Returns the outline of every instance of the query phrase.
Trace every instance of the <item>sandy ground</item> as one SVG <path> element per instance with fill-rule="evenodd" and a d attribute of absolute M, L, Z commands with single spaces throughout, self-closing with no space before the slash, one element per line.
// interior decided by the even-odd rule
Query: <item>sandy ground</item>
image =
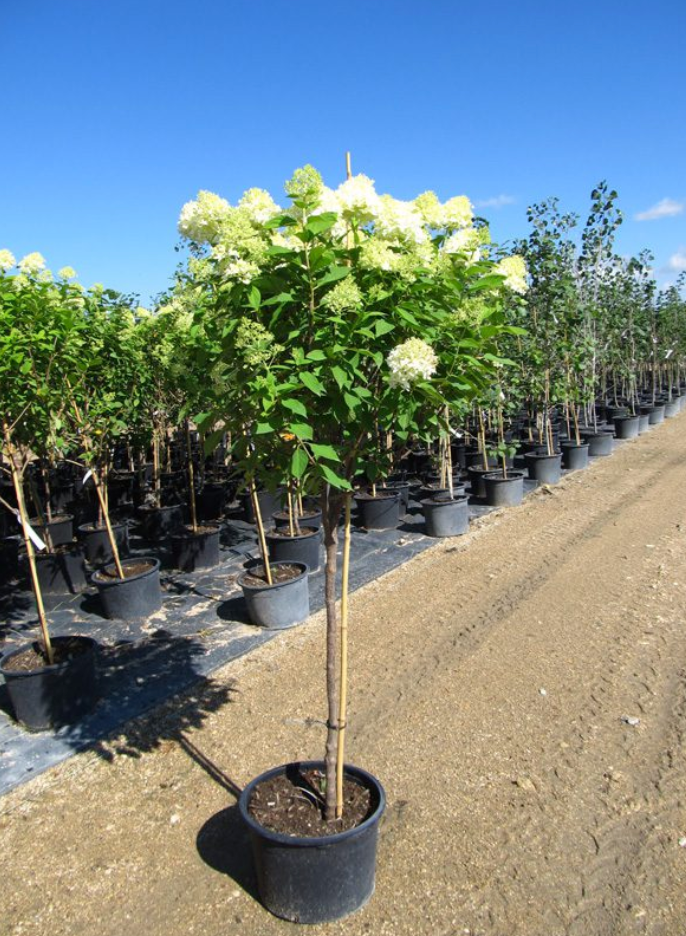
<path fill-rule="evenodd" d="M 686 701 L 686 414 L 675 418 L 548 490 L 539 490 L 521 507 L 485 517 L 466 537 L 437 543 L 435 548 L 355 594 L 352 601 L 352 669 L 348 760 L 373 771 L 384 783 L 389 803 L 380 843 L 376 893 L 368 907 L 346 920 L 308 930 L 314 933 L 477 936 L 683 936 L 686 932 L 686 771 L 684 756 Z M 267 936 L 295 928 L 270 916 L 255 899 L 251 866 L 232 791 L 269 766 L 299 758 L 320 757 L 323 749 L 323 617 L 318 617 L 218 672 L 216 679 L 137 724 L 103 748 L 80 755 L 0 800 L 0 932 L 5 936 L 176 936 L 182 934 Z"/>

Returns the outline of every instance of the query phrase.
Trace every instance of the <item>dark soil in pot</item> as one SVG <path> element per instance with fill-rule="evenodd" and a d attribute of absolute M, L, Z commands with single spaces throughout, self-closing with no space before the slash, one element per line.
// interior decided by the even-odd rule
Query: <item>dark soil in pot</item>
<path fill-rule="evenodd" d="M 321 528 L 309 527 L 301 525 L 298 533 L 292 536 L 288 527 L 278 527 L 267 532 L 265 536 L 269 551 L 269 558 L 275 562 L 298 562 L 307 565 L 310 573 L 317 571 L 320 566 L 320 559 L 322 535 Z"/>
<path fill-rule="evenodd" d="M 219 563 L 220 555 L 220 529 L 218 525 L 199 526 L 196 533 L 191 527 L 187 527 L 183 530 L 171 535 L 173 567 L 185 572 L 192 572 L 196 570 L 214 567 Z"/>
<path fill-rule="evenodd" d="M 0 661 L 0 668 L 17 720 L 30 730 L 43 730 L 72 724 L 92 710 L 97 700 L 96 643 L 91 638 L 79 636 L 64 636 L 51 639 L 56 663 L 49 665 L 38 642 L 8 652 Z"/>

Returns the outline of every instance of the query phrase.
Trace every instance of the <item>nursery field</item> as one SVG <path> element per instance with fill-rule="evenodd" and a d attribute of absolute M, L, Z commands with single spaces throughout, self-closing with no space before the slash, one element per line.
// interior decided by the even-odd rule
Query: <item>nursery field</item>
<path fill-rule="evenodd" d="M 351 595 L 351 670 L 348 760 L 375 772 L 386 788 L 388 806 L 381 833 L 375 895 L 365 909 L 339 923 L 311 927 L 315 933 L 457 936 L 681 936 L 686 930 L 686 844 L 684 728 L 686 709 L 686 577 L 686 415 L 680 415 L 532 496 L 519 507 L 482 516 L 463 537 L 443 541 Z M 326 715 L 323 704 L 324 612 L 228 664 L 186 695 L 125 726 L 120 734 L 6 794 L 0 801 L 1 930 L 9 936 L 172 936 L 184 934 L 264 936 L 293 929 L 266 912 L 257 900 L 249 851 L 235 804 L 235 792 L 264 768 L 321 753 Z M 201 727 L 189 727 L 188 715 L 205 697 L 224 699 L 209 709 Z"/>

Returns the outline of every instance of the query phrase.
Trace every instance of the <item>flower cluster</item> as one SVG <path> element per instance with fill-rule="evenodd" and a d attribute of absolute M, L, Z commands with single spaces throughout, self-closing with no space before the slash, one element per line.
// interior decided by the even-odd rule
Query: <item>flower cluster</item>
<path fill-rule="evenodd" d="M 7 249 L 0 249 L 0 272 L 5 272 L 16 265 L 16 260 L 13 254 Z"/>
<path fill-rule="evenodd" d="M 327 308 L 334 314 L 340 314 L 354 309 L 359 306 L 362 300 L 362 294 L 352 275 L 349 275 L 335 285 L 322 299 L 321 305 Z"/>
<path fill-rule="evenodd" d="M 421 379 L 429 379 L 436 371 L 438 363 L 437 355 L 429 344 L 418 338 L 411 338 L 392 349 L 387 358 L 387 362 L 390 372 L 389 382 L 392 387 L 409 390 L 412 384 Z"/>
<path fill-rule="evenodd" d="M 384 239 L 403 243 L 416 244 L 427 242 L 428 237 L 421 214 L 412 202 L 407 202 L 396 199 L 389 195 L 383 195 L 380 199 L 380 210 L 375 222 L 375 232 Z"/>
<path fill-rule="evenodd" d="M 215 243 L 219 235 L 222 222 L 231 209 L 227 201 L 214 193 L 207 191 L 200 191 L 196 200 L 187 202 L 182 208 L 178 223 L 178 230 L 185 237 L 198 244 L 207 243 Z"/>
<path fill-rule="evenodd" d="M 528 289 L 527 276 L 528 272 L 525 260 L 520 255 L 514 255 L 504 258 L 496 265 L 493 271 L 496 274 L 504 277 L 504 285 L 513 292 L 522 295 L 526 293 Z"/>
<path fill-rule="evenodd" d="M 17 265 L 23 274 L 30 276 L 35 276 L 45 269 L 46 263 L 45 258 L 38 252 L 32 252 L 21 259 Z"/>
<path fill-rule="evenodd" d="M 461 255 L 466 258 L 469 264 L 473 264 L 478 262 L 481 256 L 480 250 L 481 244 L 481 238 L 478 230 L 472 227 L 466 227 L 452 233 L 445 241 L 442 249 L 446 254 L 455 255 Z"/>
<path fill-rule="evenodd" d="M 338 203 L 340 212 L 346 221 L 353 221 L 362 225 L 372 222 L 381 214 L 381 201 L 374 187 L 374 181 L 363 174 L 359 174 L 348 179 L 339 186 L 335 193 Z"/>
<path fill-rule="evenodd" d="M 251 188 L 245 192 L 239 202 L 238 207 L 244 209 L 254 223 L 258 224 L 263 224 L 279 213 L 280 209 L 267 191 L 259 188 Z"/>
<path fill-rule="evenodd" d="M 276 354 L 283 350 L 282 346 L 276 343 L 273 334 L 259 323 L 247 318 L 242 318 L 238 324 L 234 342 L 235 348 L 241 352 L 245 363 L 250 367 L 255 367 L 265 364 Z"/>

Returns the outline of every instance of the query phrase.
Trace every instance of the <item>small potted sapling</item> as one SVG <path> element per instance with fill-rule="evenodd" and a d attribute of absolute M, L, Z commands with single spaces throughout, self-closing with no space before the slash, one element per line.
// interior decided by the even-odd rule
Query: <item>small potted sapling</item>
<path fill-rule="evenodd" d="M 20 272 L 15 276 L 4 275 L 14 266 L 14 258 L 4 249 L 0 254 L 0 385 L 3 470 L 10 473 L 16 506 L 4 503 L 16 516 L 22 532 L 36 606 L 40 637 L 5 653 L 0 662 L 0 668 L 18 721 L 33 731 L 74 723 L 91 709 L 97 698 L 96 667 L 96 646 L 92 638 L 80 635 L 51 637 L 36 562 L 36 552 L 46 548 L 31 524 L 24 496 L 24 480 L 36 439 L 52 434 L 55 441 L 62 441 L 60 421 L 57 417 L 64 382 L 70 370 L 81 324 L 79 312 L 80 290 L 69 283 L 73 271 L 65 270 L 56 284 L 44 268 L 45 260 L 37 253 L 28 255 L 18 265 Z"/>
<path fill-rule="evenodd" d="M 86 310 L 88 318 L 88 336 L 83 346 L 78 369 L 68 384 L 68 407 L 74 431 L 80 441 L 84 483 L 92 483 L 96 493 L 101 520 L 107 534 L 112 560 L 93 572 L 92 581 L 97 589 L 105 616 L 109 618 L 135 619 L 147 617 L 162 606 L 159 576 L 160 561 L 153 557 L 122 558 L 110 516 L 104 480 L 107 472 L 110 448 L 115 440 L 125 436 L 130 425 L 136 420 L 140 405 L 141 377 L 145 364 L 143 350 L 137 340 L 134 315 L 125 297 L 95 289 L 88 296 Z"/>

